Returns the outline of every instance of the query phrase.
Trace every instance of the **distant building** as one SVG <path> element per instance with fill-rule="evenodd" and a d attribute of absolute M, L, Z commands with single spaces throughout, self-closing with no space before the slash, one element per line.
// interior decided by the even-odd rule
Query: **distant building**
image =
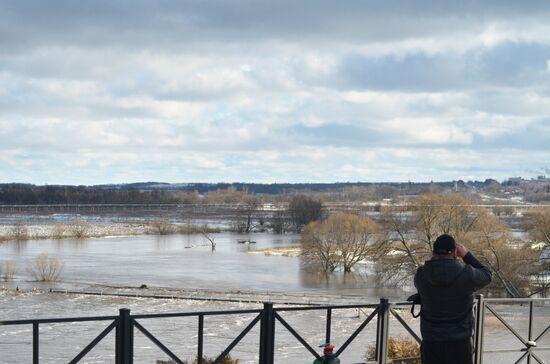
<path fill-rule="evenodd" d="M 521 177 L 511 177 L 507 179 L 510 184 L 520 184 L 523 180 L 523 178 Z"/>

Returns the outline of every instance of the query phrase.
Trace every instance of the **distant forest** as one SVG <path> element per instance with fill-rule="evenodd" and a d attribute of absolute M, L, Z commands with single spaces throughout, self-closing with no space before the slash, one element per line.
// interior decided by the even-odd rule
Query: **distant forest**
<path fill-rule="evenodd" d="M 480 189 L 487 185 L 487 181 L 483 182 L 470 182 L 451 182 L 425 183 L 350 183 L 300 183 L 296 184 L 216 183 L 197 183 L 173 184 L 152 182 L 112 185 L 78 186 L 52 185 L 39 186 L 30 184 L 0 184 L 0 204 L 13 205 L 62 204 L 172 204 L 198 203 L 203 202 L 203 196 L 219 196 L 221 191 L 232 191 L 259 196 L 278 196 L 293 195 L 298 193 L 324 196 L 326 200 L 337 200 L 348 199 L 353 196 L 357 196 L 359 191 L 361 196 L 375 199 L 392 198 L 398 195 L 415 195 L 420 193 L 435 192 L 460 188 L 460 190 Z M 216 200 L 207 197 L 207 201 L 216 202 Z"/>

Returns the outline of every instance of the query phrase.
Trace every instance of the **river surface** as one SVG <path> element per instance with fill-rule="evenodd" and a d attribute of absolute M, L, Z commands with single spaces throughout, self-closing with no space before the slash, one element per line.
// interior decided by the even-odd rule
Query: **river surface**
<path fill-rule="evenodd" d="M 95 284 L 119 286 L 139 286 L 143 284 L 160 287 L 214 289 L 219 290 L 300 291 L 315 291 L 319 293 L 353 294 L 374 297 L 386 296 L 393 299 L 403 299 L 407 293 L 400 289 L 382 287 L 370 274 L 345 275 L 337 273 L 329 275 L 309 271 L 303 267 L 298 257 L 281 256 L 249 253 L 250 251 L 285 247 L 299 245 L 299 235 L 278 235 L 267 233 L 258 233 L 247 235 L 228 233 L 211 234 L 216 244 L 215 251 L 212 251 L 210 242 L 201 235 L 138 236 L 82 239 L 12 241 L 0 244 L 0 261 L 16 261 L 17 271 L 16 282 L 6 284 L 44 288 L 41 284 L 32 281 L 27 268 L 38 255 L 43 254 L 59 259 L 64 265 L 60 281 L 52 286 L 62 287 L 70 285 L 80 287 Z M 238 244 L 244 240 L 253 240 L 255 244 Z"/>
<path fill-rule="evenodd" d="M 19 293 L 12 291 L 0 291 L 1 319 L 45 318 L 105 315 L 114 316 L 121 307 L 129 308 L 133 314 L 180 312 L 191 312 L 238 309 L 260 309 L 262 305 L 256 304 L 209 302 L 183 300 L 97 296 L 90 296 L 75 294 L 29 293 Z M 40 362 L 44 364 L 68 363 L 110 323 L 103 322 L 41 324 L 40 329 Z M 182 359 L 192 359 L 197 349 L 197 317 L 162 319 L 141 319 L 137 321 Z M 484 343 L 484 363 L 491 364 L 514 363 L 521 355 L 522 343 L 490 313 L 486 313 Z M 229 344 L 254 318 L 256 314 L 239 314 L 228 316 L 206 316 L 204 323 L 204 354 L 210 357 L 218 356 Z M 28 325 L 14 326 L 0 326 L 0 364 L 32 363 L 32 327 Z M 324 341 L 326 310 L 281 312 L 279 313 L 314 349 Z M 290 364 L 312 363 L 313 358 L 283 326 L 277 321 L 275 339 L 275 363 Z M 332 342 L 338 349 L 362 323 L 371 310 L 339 309 L 332 312 Z M 363 363 L 366 352 L 375 345 L 376 333 L 376 319 L 371 321 L 357 338 L 341 355 L 342 363 Z M 528 334 L 528 305 L 504 305 L 492 304 L 493 308 L 525 339 Z M 230 354 L 242 364 L 258 364 L 259 328 L 257 325 Z M 134 363 L 154 364 L 157 359 L 167 359 L 166 355 L 135 328 Z M 114 333 L 111 333 L 83 359 L 82 363 L 114 363 Z M 550 324 L 550 306 L 536 305 L 534 311 L 535 318 L 533 332 L 535 338 Z M 390 337 L 401 336 L 406 337 L 407 333 L 395 318 L 390 317 Z M 398 311 L 404 320 L 418 333 L 418 319 L 412 318 L 407 309 Z M 550 334 L 537 341 L 538 348 L 550 348 Z M 550 362 L 550 351 L 537 351 L 537 355 L 546 362 Z M 509 350 L 514 352 L 491 353 L 495 350 Z"/>
<path fill-rule="evenodd" d="M 369 274 L 342 275 L 338 273 L 327 276 L 305 270 L 299 258 L 247 253 L 252 250 L 268 249 L 299 245 L 299 236 L 258 233 L 248 235 L 221 233 L 212 235 L 216 244 L 215 252 L 206 238 L 199 235 L 141 236 L 84 239 L 14 241 L 0 244 L 0 261 L 16 261 L 17 273 L 14 282 L 1 282 L 0 286 L 45 289 L 51 287 L 82 289 L 102 285 L 138 287 L 142 284 L 159 287 L 282 292 L 304 292 L 363 296 L 366 302 L 377 302 L 381 296 L 401 302 L 408 294 L 407 290 L 382 286 Z M 168 299 L 116 297 L 30 292 L 24 292 L 0 291 L 0 320 L 38 318 L 115 315 L 121 307 L 131 308 L 133 314 L 261 308 L 259 304 L 208 302 Z M 70 360 L 108 325 L 103 323 L 44 324 L 40 329 L 41 363 L 64 363 Z M 142 324 L 183 358 L 192 359 L 197 340 L 196 318 L 145 320 Z M 242 315 L 238 317 L 217 316 L 205 318 L 205 353 L 210 356 L 218 355 L 252 319 L 254 315 Z M 31 363 L 32 329 L 28 326 L 0 326 L 0 363 Z M 284 313 L 284 317 L 314 347 L 323 342 L 325 326 L 325 311 Z M 279 324 L 276 333 L 276 363 L 311 363 L 313 357 Z M 27 268 L 38 255 L 44 253 L 65 263 L 60 281 L 54 284 L 41 284 L 34 282 Z M 484 349 L 521 349 L 521 343 L 488 312 Z M 333 344 L 341 346 L 365 318 L 365 312 L 358 314 L 357 310 L 335 310 L 333 314 Z M 343 363 L 358 363 L 363 361 L 366 350 L 374 344 L 376 325 L 374 320 L 341 357 Z M 258 329 L 254 328 L 231 353 L 246 364 L 258 363 Z M 136 332 L 135 347 L 136 363 L 155 363 L 155 359 L 167 359 L 165 355 L 141 334 Z M 523 336 L 527 336 L 528 306 L 503 307 L 498 310 Z M 81 362 L 88 363 L 113 363 L 114 337 L 112 333 Z M 534 334 L 538 336 L 550 323 L 550 306 L 535 308 Z M 514 363 L 521 354 L 515 353 L 485 353 L 484 363 Z M 392 318 L 390 330 L 392 336 L 406 333 L 396 320 Z M 418 333 L 418 322 L 405 310 L 400 313 Z M 537 343 L 545 347 L 550 347 L 550 333 Z M 540 357 L 550 362 L 550 351 L 541 351 Z M 237 244 L 241 240 L 254 240 L 255 244 Z"/>

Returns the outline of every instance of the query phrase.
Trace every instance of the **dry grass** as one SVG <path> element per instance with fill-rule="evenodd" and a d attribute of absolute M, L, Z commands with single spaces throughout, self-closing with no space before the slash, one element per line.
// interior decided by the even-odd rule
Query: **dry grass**
<path fill-rule="evenodd" d="M 90 224 L 84 221 L 80 220 L 74 220 L 68 227 L 69 235 L 72 237 L 77 238 L 79 239 L 88 237 L 88 233 L 90 229 Z"/>
<path fill-rule="evenodd" d="M 392 359 L 420 357 L 420 345 L 416 341 L 411 338 L 407 338 L 401 335 L 395 337 L 390 337 L 388 340 L 388 357 Z M 367 361 L 375 360 L 376 356 L 376 348 L 371 346 L 368 350 L 366 357 Z M 411 361 L 407 361 L 407 363 L 417 364 L 421 364 L 421 359 Z M 394 361 L 395 363 L 399 363 L 399 361 Z"/>
<path fill-rule="evenodd" d="M 174 234 L 177 230 L 176 225 L 169 222 L 170 221 L 164 220 L 155 220 L 157 221 L 150 222 L 149 225 L 149 229 L 148 229 L 152 234 L 161 235 L 165 235 Z"/>
<path fill-rule="evenodd" d="M 220 229 L 210 227 L 206 224 L 201 225 L 195 224 L 179 224 L 171 223 L 167 220 L 160 219 L 149 223 L 148 226 L 148 233 L 156 235 L 183 234 L 195 234 L 216 233 L 220 232 Z"/>
<path fill-rule="evenodd" d="M 8 238 L 12 240 L 20 241 L 29 239 L 29 235 L 28 228 L 21 222 L 16 222 L 10 229 L 8 233 Z"/>
<path fill-rule="evenodd" d="M 133 235 L 152 234 L 156 235 L 179 234 L 201 234 L 220 233 L 220 228 L 211 227 L 206 224 L 175 224 L 161 219 L 143 224 L 119 225 L 120 224 L 106 225 L 89 223 L 83 220 L 78 219 L 67 223 L 56 223 L 47 227 L 43 226 L 38 227 L 34 226 L 27 226 L 20 222 L 8 227 L 0 229 L 0 242 L 13 240 L 17 241 L 21 241 L 33 239 L 57 239 L 74 238 L 78 239 L 116 235 Z"/>
<path fill-rule="evenodd" d="M 67 226 L 63 224 L 57 223 L 56 223 L 51 234 L 51 237 L 55 239 L 62 239 L 66 237 L 67 233 Z"/>
<path fill-rule="evenodd" d="M 29 273 L 38 281 L 45 282 L 54 282 L 58 280 L 63 268 L 63 263 L 55 257 L 50 257 L 46 254 L 42 254 L 37 257 L 29 264 L 28 269 Z"/>

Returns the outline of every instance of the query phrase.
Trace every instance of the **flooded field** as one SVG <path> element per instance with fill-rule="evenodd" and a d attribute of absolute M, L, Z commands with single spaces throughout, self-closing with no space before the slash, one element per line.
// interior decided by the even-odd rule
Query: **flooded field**
<path fill-rule="evenodd" d="M 299 244 L 299 235 L 277 235 L 266 233 L 259 233 L 248 235 L 225 233 L 211 234 L 217 246 L 213 252 L 210 242 L 201 235 L 140 236 L 80 239 L 13 241 L 0 244 L 0 260 L 15 261 L 17 267 L 16 282 L 6 282 L 7 287 L 18 286 L 43 288 L 45 286 L 32 281 L 27 269 L 33 259 L 42 253 L 58 258 L 64 265 L 60 281 L 52 286 L 59 287 L 83 287 L 96 284 L 134 287 L 142 285 L 179 288 L 195 288 L 225 290 L 241 289 L 267 291 L 311 291 L 361 295 L 375 297 L 385 295 L 397 299 L 405 297 L 406 293 L 399 289 L 381 287 L 371 276 L 361 275 L 346 276 L 337 273 L 329 276 L 304 270 L 298 257 L 246 253 L 250 251 L 295 246 Z M 244 240 L 253 240 L 253 244 L 238 244 Z"/>
<path fill-rule="evenodd" d="M 201 235 L 131 236 L 79 239 L 11 241 L 0 244 L 0 261 L 15 261 L 17 271 L 14 280 L 0 283 L 9 290 L 0 291 L 0 320 L 108 315 L 117 315 L 120 308 L 130 308 L 133 314 L 173 312 L 191 312 L 234 309 L 261 309 L 261 304 L 251 303 L 199 301 L 184 299 L 166 299 L 96 296 L 77 294 L 47 293 L 48 288 L 91 291 L 136 288 L 144 284 L 151 289 L 195 289 L 203 291 L 232 292 L 242 291 L 284 296 L 337 296 L 352 303 L 377 303 L 382 296 L 394 301 L 403 301 L 411 289 L 385 287 L 369 273 L 346 275 L 339 273 L 325 275 L 309 271 L 303 267 L 299 257 L 265 254 L 273 249 L 284 248 L 290 253 L 299 242 L 298 234 L 277 235 L 268 233 L 238 234 L 222 232 L 211 235 L 217 246 L 214 251 L 208 239 Z M 105 322 L 42 325 L 40 333 L 41 363 L 67 363 L 109 324 Z M 197 318 L 151 319 L 141 323 L 183 359 L 193 359 L 197 348 Z M 520 357 L 521 342 L 488 312 L 486 322 L 484 363 L 513 363 Z M 255 316 L 247 314 L 236 316 L 212 316 L 205 320 L 205 355 L 217 356 Z M 32 327 L 28 326 L 0 326 L 0 363 L 27 363 L 31 361 Z M 314 348 L 324 341 L 326 311 L 286 312 L 283 316 Z M 309 363 L 314 359 L 280 323 L 276 330 L 276 363 Z M 341 346 L 367 316 L 369 311 L 348 310 L 333 311 L 333 345 Z M 64 267 L 60 280 L 55 283 L 40 283 L 33 281 L 27 267 L 41 253 L 63 261 Z M 373 320 L 342 355 L 342 363 L 359 363 L 364 361 L 367 350 L 374 345 L 376 324 Z M 232 352 L 232 356 L 247 364 L 258 363 L 259 328 L 255 327 Z M 142 334 L 135 332 L 135 363 L 154 363 L 158 359 L 167 359 L 166 355 Z M 499 311 L 522 336 L 527 337 L 528 306 L 499 306 Z M 83 363 L 112 363 L 114 356 L 114 333 L 110 333 L 85 359 Z M 550 307 L 535 307 L 534 335 L 538 336 L 550 323 Z M 396 319 L 391 319 L 390 336 L 407 334 Z M 400 314 L 418 332 L 418 323 L 405 308 Z M 550 347 L 550 334 L 537 343 L 539 347 Z M 550 361 L 550 351 L 539 351 L 539 357 Z M 498 353 L 492 351 L 508 348 L 516 352 Z M 14 292 L 15 286 L 26 292 Z M 44 291 L 28 292 L 35 288 Z"/>

